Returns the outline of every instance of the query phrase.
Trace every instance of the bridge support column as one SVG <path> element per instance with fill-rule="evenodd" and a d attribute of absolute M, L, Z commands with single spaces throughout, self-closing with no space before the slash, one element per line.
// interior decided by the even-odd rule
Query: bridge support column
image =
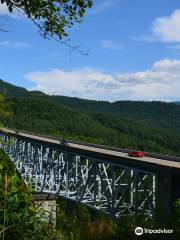
<path fill-rule="evenodd" d="M 49 224 L 49 227 L 54 227 L 56 224 L 56 201 L 57 197 L 49 194 L 40 194 L 38 193 L 33 195 L 33 200 L 36 206 L 40 208 L 41 209 L 43 209 L 45 213 L 43 219 L 45 221 Z"/>
<path fill-rule="evenodd" d="M 156 219 L 160 222 L 161 222 L 165 221 L 169 214 L 171 210 L 172 205 L 179 197 L 180 199 L 180 190 L 179 186 L 180 180 L 180 173 L 174 169 L 173 168 L 165 167 L 161 167 L 158 172 L 157 177 L 157 184 L 156 199 L 157 207 L 156 205 L 158 219 Z"/>

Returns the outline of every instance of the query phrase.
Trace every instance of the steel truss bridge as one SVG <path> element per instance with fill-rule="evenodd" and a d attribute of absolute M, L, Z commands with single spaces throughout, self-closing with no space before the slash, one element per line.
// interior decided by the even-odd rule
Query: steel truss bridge
<path fill-rule="evenodd" d="M 96 209 L 101 210 L 113 216 L 117 217 L 142 213 L 151 217 L 161 201 L 161 210 L 167 212 L 171 204 L 180 194 L 179 188 L 173 186 L 174 182 L 180 180 L 180 159 L 160 155 L 154 156 L 146 156 L 143 158 L 133 158 L 128 156 L 127 150 L 111 148 L 103 148 L 103 146 L 74 142 L 70 142 L 68 146 L 60 144 L 60 141 L 56 138 L 51 138 L 5 128 L 0 130 L 1 141 L 0 146 L 10 158 L 28 187 L 30 183 L 36 193 L 49 193 L 54 194 L 83 203 Z M 166 198 L 166 203 L 163 202 Z"/>

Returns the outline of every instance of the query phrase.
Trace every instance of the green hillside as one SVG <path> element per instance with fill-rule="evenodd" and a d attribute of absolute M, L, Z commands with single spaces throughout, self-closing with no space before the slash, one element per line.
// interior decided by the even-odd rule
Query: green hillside
<path fill-rule="evenodd" d="M 6 126 L 19 129 L 23 129 L 27 131 L 78 140 L 87 142 L 98 143 L 112 146 L 142 149 L 146 151 L 157 152 L 167 154 L 180 155 L 180 106 L 172 103 L 156 102 L 144 102 L 122 101 L 112 103 L 86 100 L 75 98 L 59 96 L 49 96 L 41 92 L 35 91 L 30 92 L 23 88 L 16 87 L 0 80 L 0 91 L 4 92 L 6 96 L 6 102 L 8 106 L 8 110 L 13 114 L 9 117 L 1 117 L 0 121 Z"/>
<path fill-rule="evenodd" d="M 154 102 L 132 101 L 119 101 L 112 103 L 109 102 L 86 100 L 75 98 L 59 96 L 52 96 L 53 99 L 60 103 L 65 105 L 85 112 L 110 113 L 118 115 L 119 117 L 123 117 L 133 119 L 139 121 L 141 121 L 152 124 L 152 123 L 158 126 L 163 126 L 175 128 L 176 127 L 180 130 L 180 110 L 179 106 L 178 106 L 173 103 L 169 103 L 153 101 Z"/>

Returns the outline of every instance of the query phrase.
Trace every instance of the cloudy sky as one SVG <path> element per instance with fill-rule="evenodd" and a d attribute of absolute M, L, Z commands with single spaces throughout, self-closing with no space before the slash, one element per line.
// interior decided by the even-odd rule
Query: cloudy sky
<path fill-rule="evenodd" d="M 50 94 L 56 94 L 90 99 L 115 101 L 118 100 L 145 100 L 180 101 L 180 5 L 179 0 L 153 0 L 149 1 L 139 0 L 134 1 L 130 0 L 94 0 L 94 5 L 92 9 L 88 11 L 83 23 L 74 27 L 70 32 L 71 42 L 75 45 L 79 45 L 81 49 L 85 51 L 89 50 L 89 54 L 85 56 L 76 51 L 71 51 L 66 47 L 52 40 L 50 41 L 42 39 L 38 34 L 35 26 L 23 17 L 15 14 L 5 18 L 0 18 L 0 23 L 8 32 L 0 32 L 0 78 L 13 84 L 24 87 L 31 90 L 40 90 Z M 4 5 L 0 5 L 0 15 L 6 14 L 7 10 Z"/>

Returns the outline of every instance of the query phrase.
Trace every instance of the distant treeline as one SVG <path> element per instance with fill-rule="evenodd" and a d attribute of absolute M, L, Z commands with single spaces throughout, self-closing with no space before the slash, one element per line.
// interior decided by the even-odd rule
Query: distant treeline
<path fill-rule="evenodd" d="M 141 149 L 141 150 L 166 154 L 176 155 L 180 156 L 180 105 L 174 103 L 154 102 L 144 102 L 122 101 L 112 103 L 100 101 L 93 101 L 61 96 L 49 96 L 41 92 L 35 91 L 30 92 L 23 88 L 17 87 L 0 80 L 0 91 L 5 95 L 7 107 L 12 114 L 7 117 L 1 117 L 0 122 L 9 127 L 53 136 L 63 137 L 69 139 L 101 144 L 119 147 Z"/>

